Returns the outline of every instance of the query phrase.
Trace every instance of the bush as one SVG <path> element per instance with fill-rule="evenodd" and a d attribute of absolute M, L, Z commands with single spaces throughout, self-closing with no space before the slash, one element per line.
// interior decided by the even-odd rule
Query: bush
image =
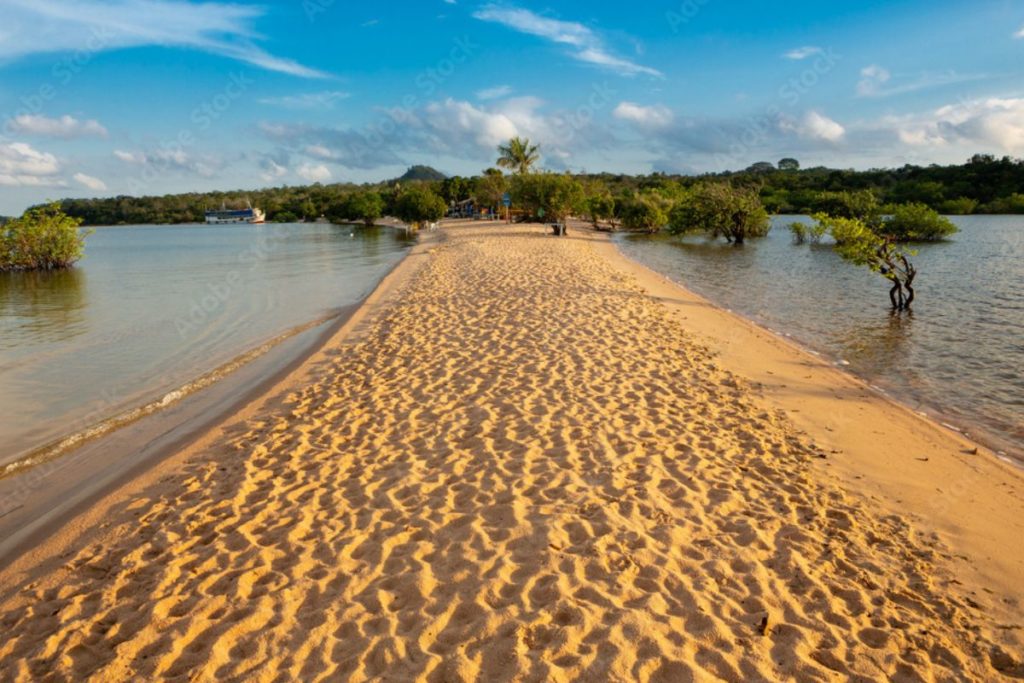
<path fill-rule="evenodd" d="M 611 195 L 607 190 L 603 190 L 590 195 L 584 201 L 583 209 L 588 219 L 596 229 L 601 221 L 611 219 L 615 213 L 615 201 Z"/>
<path fill-rule="evenodd" d="M 788 226 L 793 236 L 794 243 L 798 244 L 802 244 L 808 241 L 813 244 L 818 244 L 827 232 L 827 228 L 820 220 L 810 225 L 799 222 L 793 222 Z"/>
<path fill-rule="evenodd" d="M 341 202 L 331 208 L 331 222 L 343 222 L 347 220 L 360 220 L 367 226 L 371 226 L 383 215 L 384 201 L 380 194 L 374 191 L 364 190 L 354 192 L 343 198 Z"/>
<path fill-rule="evenodd" d="M 86 233 L 79 230 L 81 219 L 69 217 L 60 208 L 59 202 L 31 208 L 19 218 L 11 220 L 0 228 L 0 271 L 15 270 L 40 270 L 68 268 L 83 256 Z"/>
<path fill-rule="evenodd" d="M 640 231 L 653 233 L 659 231 L 667 225 L 669 218 L 662 202 L 655 197 L 647 195 L 640 195 L 624 203 L 620 213 L 623 227 L 628 230 Z"/>
<path fill-rule="evenodd" d="M 949 200 L 942 203 L 940 209 L 942 213 L 950 215 L 971 215 L 976 211 L 979 205 L 978 201 L 974 199 L 963 197 L 955 199 Z"/>
<path fill-rule="evenodd" d="M 396 198 L 394 209 L 396 217 L 413 227 L 418 228 L 422 223 L 440 220 L 445 214 L 447 207 L 443 199 L 432 191 L 424 188 L 413 187 L 404 191 Z"/>
<path fill-rule="evenodd" d="M 669 216 L 669 231 L 675 234 L 690 232 L 705 232 L 712 238 L 722 236 L 729 242 L 738 245 L 743 244 L 748 237 L 762 237 L 768 233 L 771 226 L 768 214 L 761 201 L 757 191 L 747 188 L 737 188 L 721 183 L 706 183 L 695 188 L 690 195 L 675 205 Z"/>
<path fill-rule="evenodd" d="M 537 173 L 512 176 L 511 182 L 511 192 L 514 205 L 526 211 L 527 215 L 534 217 L 542 217 L 545 221 L 562 222 L 570 215 L 579 210 L 583 202 L 583 189 L 581 184 L 570 175 L 553 173 Z"/>
<path fill-rule="evenodd" d="M 924 204 L 916 203 L 909 203 L 894 207 L 892 216 L 882 221 L 877 229 L 878 234 L 893 238 L 896 242 L 930 241 L 939 241 L 958 232 L 958 228 L 949 220 Z"/>

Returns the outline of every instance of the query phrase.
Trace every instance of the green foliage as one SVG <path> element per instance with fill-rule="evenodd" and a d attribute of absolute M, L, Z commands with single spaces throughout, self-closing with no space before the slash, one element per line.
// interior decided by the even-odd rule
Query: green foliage
<path fill-rule="evenodd" d="M 711 238 L 723 237 L 730 243 L 743 244 L 748 237 L 763 237 L 770 229 L 769 217 L 760 199 L 758 192 L 749 188 L 736 188 L 723 183 L 705 183 L 696 187 L 689 195 L 674 206 L 669 215 L 669 231 L 675 234 L 691 232 L 706 232 Z"/>
<path fill-rule="evenodd" d="M 1024 214 L 1024 194 L 1018 193 L 1014 193 L 1010 195 L 993 201 L 985 205 L 981 208 L 982 212 L 990 214 Z"/>
<path fill-rule="evenodd" d="M 777 165 L 779 170 L 786 171 L 796 171 L 800 169 L 800 164 L 798 160 L 794 158 L 782 158 Z"/>
<path fill-rule="evenodd" d="M 615 213 L 615 201 L 610 192 L 602 185 L 596 185 L 592 184 L 587 189 L 582 208 L 585 215 L 595 228 L 599 227 L 600 222 L 611 219 Z"/>
<path fill-rule="evenodd" d="M 865 221 L 870 224 L 879 221 L 880 209 L 877 196 L 869 190 L 858 190 L 860 191 L 818 192 L 812 199 L 812 213 L 824 213 L 834 217 L 858 219 Z"/>
<path fill-rule="evenodd" d="M 526 211 L 529 216 L 538 217 L 542 215 L 545 222 L 562 222 L 571 214 L 579 210 L 582 203 L 584 194 L 582 185 L 570 175 L 553 173 L 518 174 L 511 178 L 511 195 L 515 206 Z"/>
<path fill-rule="evenodd" d="M 362 221 L 366 226 L 370 226 L 380 219 L 384 211 L 384 201 L 379 193 L 371 190 L 360 190 L 345 196 L 340 202 L 331 206 L 328 212 L 328 216 L 333 222 Z"/>
<path fill-rule="evenodd" d="M 498 154 L 497 165 L 511 170 L 516 173 L 522 175 L 529 174 L 533 166 L 540 158 L 538 145 L 531 144 L 529 139 L 517 137 L 510 138 L 509 143 L 498 146 Z"/>
<path fill-rule="evenodd" d="M 406 182 L 421 181 L 432 182 L 446 180 L 445 174 L 429 166 L 423 165 L 413 165 L 405 173 L 394 181 L 402 183 Z"/>
<path fill-rule="evenodd" d="M 473 180 L 459 176 L 453 176 L 445 179 L 441 182 L 439 193 L 442 198 L 450 205 L 470 198 L 473 193 Z"/>
<path fill-rule="evenodd" d="M 918 203 L 910 203 L 894 207 L 892 216 L 884 220 L 876 227 L 876 231 L 881 235 L 889 237 L 898 242 L 929 241 L 939 241 L 958 232 L 958 228 L 949 220 L 924 204 Z"/>
<path fill-rule="evenodd" d="M 827 232 L 827 228 L 819 220 L 810 225 L 800 222 L 793 222 L 789 224 L 789 228 L 792 233 L 794 244 L 802 244 L 808 241 L 813 244 L 819 244 Z"/>
<path fill-rule="evenodd" d="M 61 209 L 59 203 L 54 203 L 29 209 L 20 217 L 6 222 L 0 229 L 0 271 L 13 270 L 36 270 L 68 268 L 83 256 L 85 233 L 79 230 L 81 220 L 67 216 Z"/>
<path fill-rule="evenodd" d="M 480 205 L 495 209 L 502 204 L 503 196 L 508 189 L 508 180 L 498 169 L 487 169 L 482 176 L 473 179 L 473 193 Z"/>
<path fill-rule="evenodd" d="M 820 228 L 830 234 L 836 242 L 835 250 L 843 259 L 860 266 L 864 266 L 881 275 L 892 284 L 889 294 L 893 310 L 909 310 L 915 296 L 913 284 L 917 271 L 908 258 L 914 253 L 903 248 L 891 237 L 882 235 L 862 220 L 828 216 L 824 214 L 819 214 L 814 217 Z"/>
<path fill-rule="evenodd" d="M 404 222 L 414 227 L 419 227 L 422 223 L 440 220 L 445 214 L 447 207 L 443 199 L 432 191 L 424 187 L 415 186 L 406 189 L 399 194 L 395 200 L 394 211 L 395 216 Z"/>
<path fill-rule="evenodd" d="M 977 200 L 965 197 L 958 197 L 960 198 L 943 201 L 939 208 L 941 213 L 951 215 L 969 215 L 975 213 L 979 205 Z"/>
<path fill-rule="evenodd" d="M 646 193 L 630 199 L 624 203 L 620 214 L 623 227 L 628 230 L 647 232 L 657 232 L 666 226 L 669 220 L 666 208 L 666 202 L 654 193 Z"/>

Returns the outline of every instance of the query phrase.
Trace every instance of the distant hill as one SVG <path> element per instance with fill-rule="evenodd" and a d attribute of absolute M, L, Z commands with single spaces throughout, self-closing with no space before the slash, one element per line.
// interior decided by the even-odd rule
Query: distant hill
<path fill-rule="evenodd" d="M 429 166 L 421 165 L 414 165 L 407 170 L 400 178 L 394 179 L 398 182 L 407 181 L 440 181 L 448 178 L 445 174 Z"/>

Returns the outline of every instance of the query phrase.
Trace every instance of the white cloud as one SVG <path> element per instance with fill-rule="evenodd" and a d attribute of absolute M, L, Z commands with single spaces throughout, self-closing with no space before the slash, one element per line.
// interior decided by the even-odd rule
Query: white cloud
<path fill-rule="evenodd" d="M 513 91 L 510 85 L 501 85 L 495 87 L 483 89 L 476 92 L 477 99 L 482 100 L 486 100 L 499 99 L 508 96 Z"/>
<path fill-rule="evenodd" d="M 886 68 L 876 65 L 871 65 L 861 70 L 861 79 L 857 85 L 857 94 L 861 97 L 888 97 L 941 86 L 989 79 L 993 76 L 987 74 L 959 74 L 953 71 L 934 73 L 923 73 L 915 78 L 902 77 L 896 80 Z"/>
<path fill-rule="evenodd" d="M 780 127 L 784 130 L 794 132 L 801 136 L 809 139 L 834 143 L 840 141 L 846 133 L 845 128 L 834 120 L 816 111 L 808 111 L 799 122 L 785 120 L 780 123 Z"/>
<path fill-rule="evenodd" d="M 899 119 L 891 119 L 882 123 L 895 129 L 901 141 L 907 144 L 919 146 L 940 146 L 958 144 L 984 145 L 999 151 L 1018 154 L 1024 152 L 1024 98 L 987 98 L 945 106 L 927 115 Z"/>
<path fill-rule="evenodd" d="M 3 11 L 6 34 L 0 44 L 0 58 L 16 58 L 44 52 L 82 52 L 87 54 L 114 49 L 150 46 L 189 48 L 220 55 L 266 69 L 302 77 L 325 77 L 324 73 L 290 60 L 272 55 L 257 45 L 258 36 L 250 25 L 267 11 L 259 6 L 224 2 L 193 3 L 181 0 L 3 0 Z"/>
<path fill-rule="evenodd" d="M 577 60 L 612 70 L 621 75 L 630 76 L 641 74 L 659 77 L 663 74 L 657 70 L 614 55 L 605 45 L 603 40 L 593 31 L 580 23 L 559 20 L 541 16 L 528 10 L 514 7 L 489 4 L 474 12 L 473 16 L 479 20 L 498 23 L 517 31 L 547 39 L 555 43 L 571 46 L 574 50 L 570 55 Z"/>
<path fill-rule="evenodd" d="M 211 156 L 205 156 L 197 157 L 189 154 L 182 149 L 168 148 L 149 151 L 136 151 L 114 150 L 113 155 L 119 160 L 128 164 L 153 167 L 162 171 L 181 171 L 208 178 L 214 175 L 219 162 Z"/>
<path fill-rule="evenodd" d="M 793 49 L 783 54 L 783 57 L 792 60 L 803 60 L 816 55 L 823 53 L 823 49 L 815 46 L 805 46 Z"/>
<path fill-rule="evenodd" d="M 875 96 L 881 91 L 882 86 L 891 79 L 891 73 L 886 69 L 878 65 L 871 65 L 861 70 L 861 79 L 858 83 L 857 88 L 857 94 L 862 97 Z"/>
<path fill-rule="evenodd" d="M 332 109 L 337 101 L 350 97 L 349 93 L 341 91 L 324 91 L 319 92 L 261 98 L 258 103 L 274 106 L 290 109 Z"/>
<path fill-rule="evenodd" d="M 670 109 L 662 105 L 643 106 L 632 102 L 624 101 L 615 107 L 612 113 L 615 118 L 633 123 L 643 129 L 655 129 L 667 127 L 672 124 L 674 117 Z"/>
<path fill-rule="evenodd" d="M 5 127 L 9 133 L 18 133 L 65 138 L 73 138 L 87 136 L 107 137 L 108 131 L 97 121 L 93 119 L 81 121 L 69 115 L 65 115 L 58 118 L 52 118 L 40 115 L 23 114 L 9 120 Z"/>
<path fill-rule="evenodd" d="M 73 179 L 85 187 L 97 192 L 107 190 L 106 184 L 101 180 L 92 176 L 80 172 L 73 175 Z"/>
<path fill-rule="evenodd" d="M 1024 27 L 1023 27 L 1014 34 L 1014 38 L 1019 39 L 1024 39 Z"/>
<path fill-rule="evenodd" d="M 454 100 L 450 98 L 442 102 L 427 104 L 423 113 L 423 119 L 433 135 L 443 136 L 448 144 L 454 143 L 459 137 L 467 138 L 480 147 L 493 149 L 521 132 L 514 122 L 506 113 L 488 111 L 477 107 L 468 102 Z"/>
<path fill-rule="evenodd" d="M 61 171 L 60 161 L 52 154 L 39 151 L 24 142 L 15 142 L 11 143 L 0 143 L 0 185 L 9 186 L 62 186 L 66 184 L 55 176 Z"/>
<path fill-rule="evenodd" d="M 315 164 L 307 163 L 299 166 L 296 170 L 296 174 L 300 177 L 309 182 L 325 182 L 331 179 L 332 175 L 330 170 L 323 164 Z"/>

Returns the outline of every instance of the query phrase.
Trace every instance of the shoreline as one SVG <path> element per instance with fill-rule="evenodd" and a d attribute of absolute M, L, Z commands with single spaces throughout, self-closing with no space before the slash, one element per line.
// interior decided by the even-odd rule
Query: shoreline
<path fill-rule="evenodd" d="M 958 546 L 970 548 L 1001 568 L 994 572 L 982 564 L 968 568 L 986 581 L 996 581 L 1024 599 L 1024 557 L 1019 555 L 1006 562 L 1008 555 L 1001 552 L 1024 536 L 1024 467 L 997 454 L 992 448 L 879 390 L 858 376 L 831 363 L 825 357 L 739 313 L 723 308 L 677 281 L 623 254 L 609 234 L 597 231 L 618 260 L 694 331 L 728 366 L 756 384 L 770 402 L 787 413 L 818 444 L 828 457 L 821 459 L 840 472 L 840 479 L 856 487 L 870 486 L 869 496 L 883 495 L 894 511 L 907 511 L 902 507 L 909 498 L 921 520 L 955 539 Z M 899 436 L 890 438 L 928 444 L 927 448 L 901 454 L 890 463 L 873 453 L 877 438 L 884 439 L 888 430 L 877 430 L 871 439 L 858 438 L 856 425 L 850 417 L 830 414 L 830 409 L 847 404 L 862 413 L 866 408 L 877 416 L 881 414 Z M 974 507 L 982 491 L 1007 478 L 1015 483 L 1014 495 L 999 494 L 984 499 L 985 515 L 979 515 Z M 940 473 L 921 470 L 924 464 L 941 464 L 934 456 L 953 459 L 942 463 Z M 817 388 L 824 387 L 831 395 L 814 399 Z"/>
<path fill-rule="evenodd" d="M 709 296 L 693 288 L 685 282 L 665 274 L 627 255 L 615 244 L 616 248 L 624 259 L 668 281 L 724 313 L 734 316 L 773 336 L 779 341 L 793 347 L 795 352 L 815 357 L 839 372 L 858 381 L 881 398 L 896 404 L 939 426 L 943 427 L 975 445 L 988 450 L 991 456 L 1019 470 L 1024 471 L 1024 447 L 997 435 L 962 418 L 945 413 L 942 409 L 919 400 L 915 406 L 910 397 L 904 398 L 898 390 L 890 390 L 857 373 L 843 365 L 843 359 L 836 356 L 826 355 L 825 351 L 815 347 L 813 343 L 804 341 L 780 329 L 776 329 L 754 316 L 728 308 L 716 302 Z"/>
<path fill-rule="evenodd" d="M 89 658 L 64 657 L 62 671 L 84 675 L 180 675 L 182 666 L 242 675 L 259 642 L 332 655 L 315 669 L 329 675 L 508 675 L 512 666 L 557 676 L 629 674 L 646 648 L 665 674 L 694 672 L 728 678 L 912 672 L 939 679 L 960 665 L 973 676 L 1022 669 L 1017 620 L 1024 593 L 1024 476 L 993 456 L 958 453 L 968 443 L 801 348 L 625 257 L 608 236 L 575 227 L 567 238 L 549 237 L 538 226 L 485 223 L 443 230 L 413 247 L 338 332 L 281 380 L 185 448 L 110 490 L 55 533 L 1 570 L 0 606 L 18 638 L 0 648 L 0 657 L 28 672 L 51 664 L 32 627 L 59 630 L 65 648 L 90 631 Z"/>
<path fill-rule="evenodd" d="M 155 400 L 122 412 L 24 454 L 0 467 L 0 570 L 18 561 L 21 557 L 47 541 L 63 525 L 111 493 L 141 477 L 167 459 L 192 448 L 244 411 L 268 397 L 274 389 L 350 327 L 387 281 L 391 280 L 420 244 L 415 244 L 393 265 L 361 301 L 338 308 L 332 315 L 305 323 L 252 348 L 228 362 L 190 381 L 186 386 L 201 382 L 203 386 L 151 411 L 146 409 L 163 401 Z M 22 463 L 43 456 L 37 462 Z"/>

